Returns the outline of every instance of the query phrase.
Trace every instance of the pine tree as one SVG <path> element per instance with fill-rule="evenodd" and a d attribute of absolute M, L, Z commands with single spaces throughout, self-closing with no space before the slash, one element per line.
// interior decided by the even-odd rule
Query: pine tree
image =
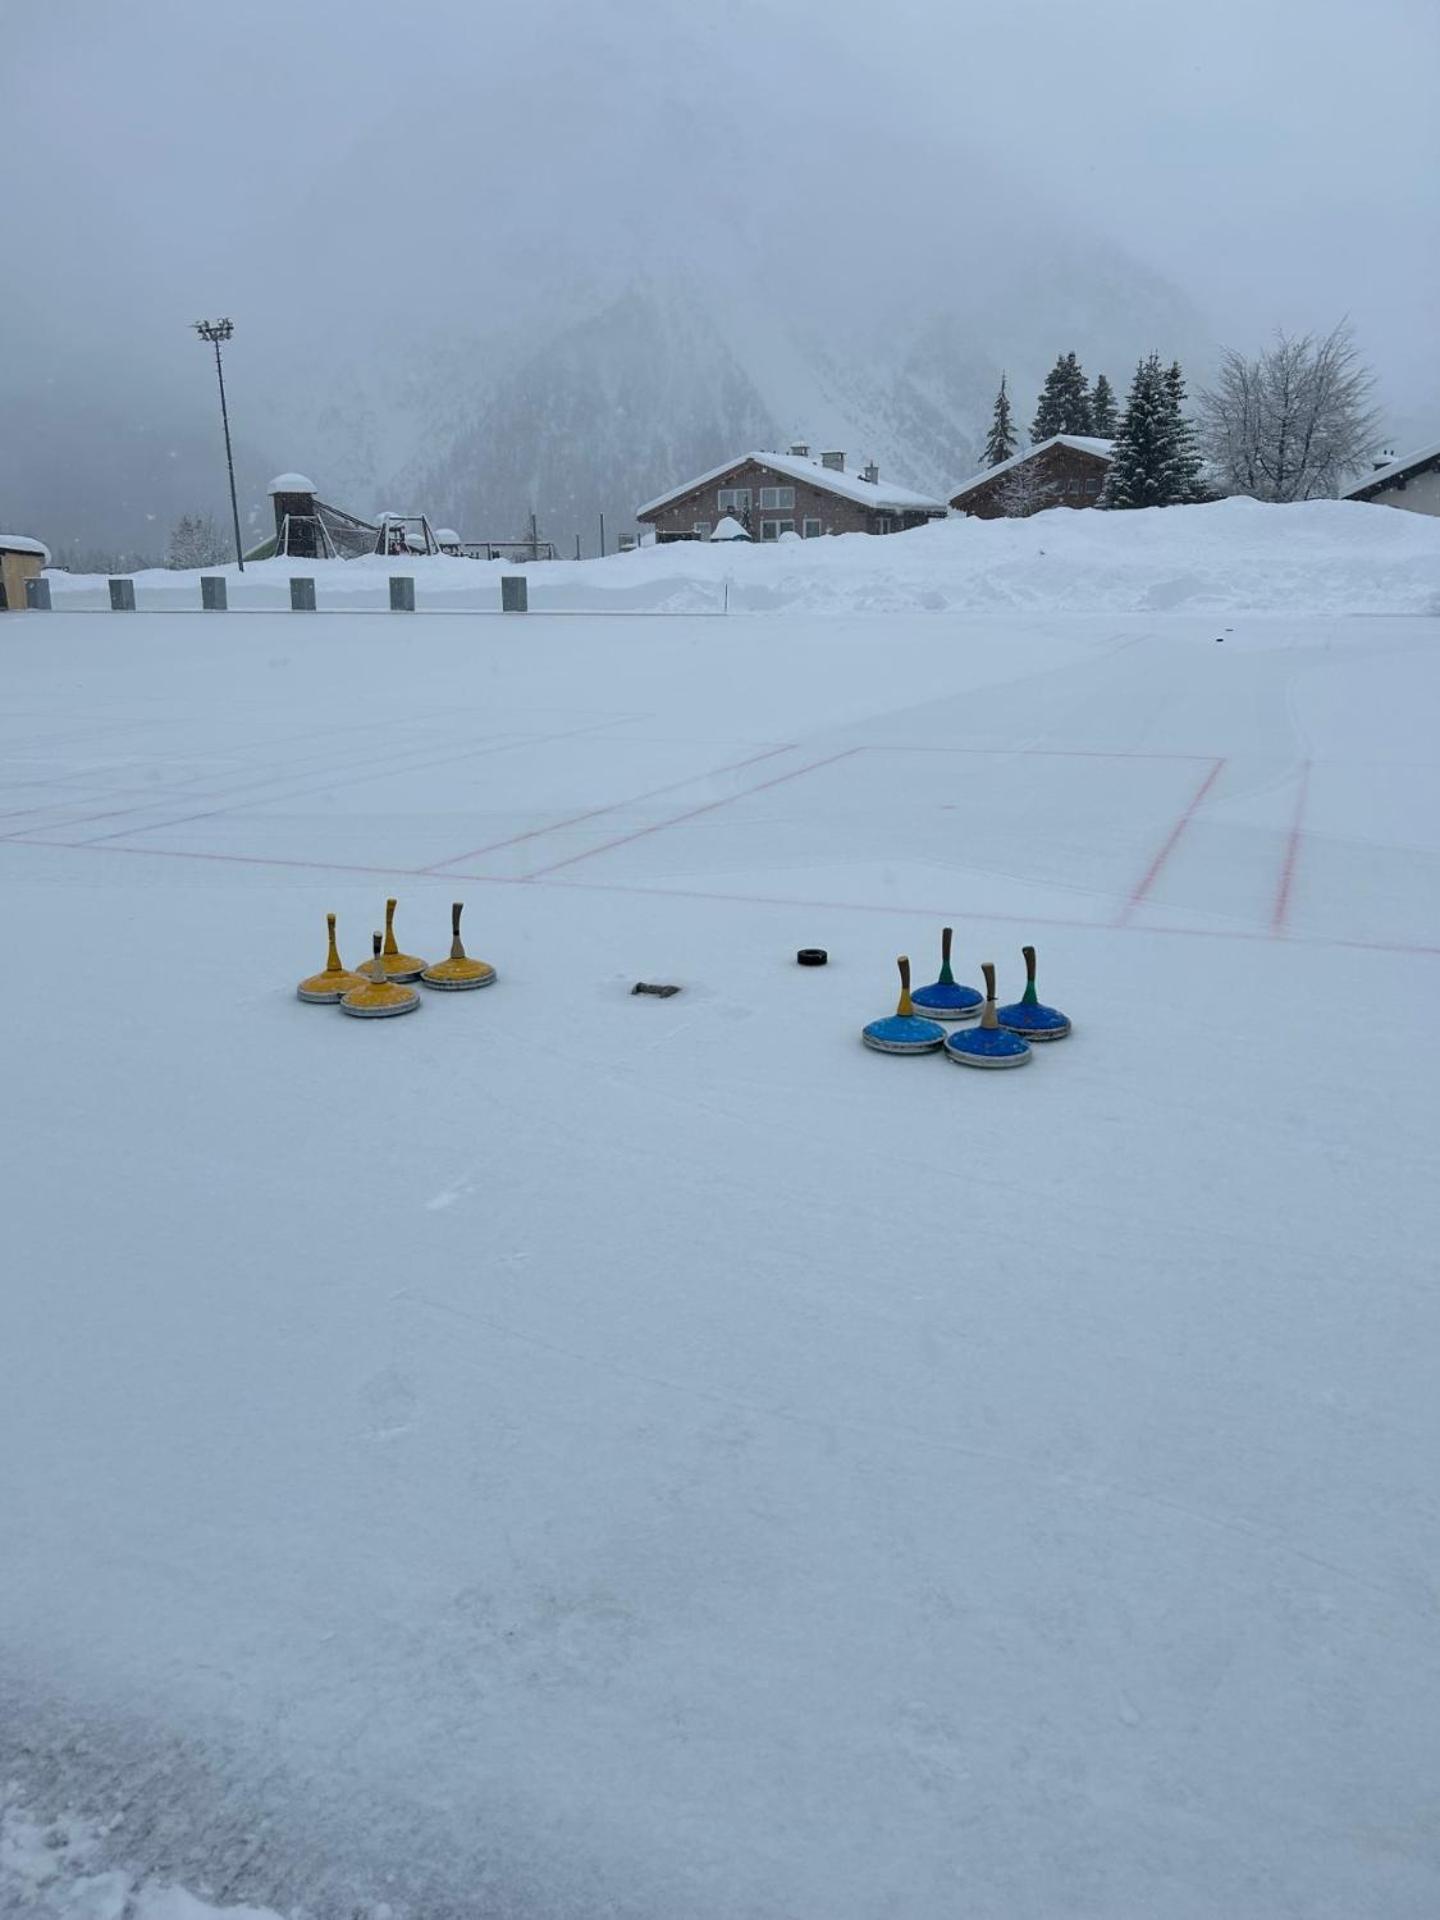
<path fill-rule="evenodd" d="M 1031 427 L 1032 444 L 1037 444 L 1060 432 L 1064 409 L 1064 358 L 1060 355 L 1046 378 Z"/>
<path fill-rule="evenodd" d="M 1169 505 L 1190 497 L 1195 481 L 1187 463 L 1194 458 L 1187 448 L 1169 374 L 1161 365 L 1158 354 L 1151 353 L 1138 364 L 1128 397 L 1126 411 L 1114 443 L 1114 457 L 1098 504 L 1110 508 L 1138 508 Z"/>
<path fill-rule="evenodd" d="M 1017 449 L 1017 439 L 1007 392 L 1005 376 L 1002 372 L 1002 380 L 995 400 L 991 423 L 984 448 L 984 459 L 987 467 L 998 466 L 1012 457 Z"/>
<path fill-rule="evenodd" d="M 1179 361 L 1173 361 L 1165 373 L 1166 394 L 1171 410 L 1178 472 L 1176 502 L 1194 502 L 1204 497 L 1201 475 L 1202 464 L 1198 451 L 1195 427 L 1182 411 L 1187 394 Z"/>
<path fill-rule="evenodd" d="M 1108 439 L 1114 438 L 1119 426 L 1119 414 L 1114 392 L 1106 376 L 1102 371 L 1096 378 L 1091 396 L 1091 431 L 1095 436 Z"/>
<path fill-rule="evenodd" d="M 1031 428 L 1032 442 L 1036 444 L 1057 434 L 1089 435 L 1092 431 L 1092 407 L 1088 383 L 1075 353 L 1071 351 L 1058 357 L 1046 379 Z"/>
<path fill-rule="evenodd" d="M 1079 435 L 1093 434 L 1093 405 L 1088 380 L 1073 350 L 1065 356 L 1066 423 L 1059 431 Z"/>

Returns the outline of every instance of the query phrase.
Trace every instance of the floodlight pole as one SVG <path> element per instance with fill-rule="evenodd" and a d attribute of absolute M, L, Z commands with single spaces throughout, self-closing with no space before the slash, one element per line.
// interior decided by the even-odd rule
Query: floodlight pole
<path fill-rule="evenodd" d="M 231 339 L 234 329 L 232 321 L 226 317 L 213 323 L 205 322 L 194 323 L 195 330 L 200 337 L 214 346 L 222 414 L 238 571 L 244 571 L 244 560 L 240 529 L 231 443 L 222 365 L 221 342 Z"/>

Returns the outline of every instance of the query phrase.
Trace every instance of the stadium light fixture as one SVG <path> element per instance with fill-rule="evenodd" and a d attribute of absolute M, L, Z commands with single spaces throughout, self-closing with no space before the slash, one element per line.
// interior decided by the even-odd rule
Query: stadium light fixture
<path fill-rule="evenodd" d="M 213 322 L 205 321 L 194 323 L 194 329 L 201 338 L 214 346 L 223 424 L 237 563 L 239 570 L 243 572 L 244 565 L 225 389 L 224 385 L 221 346 L 233 336 L 234 328 L 231 319 L 223 318 Z"/>

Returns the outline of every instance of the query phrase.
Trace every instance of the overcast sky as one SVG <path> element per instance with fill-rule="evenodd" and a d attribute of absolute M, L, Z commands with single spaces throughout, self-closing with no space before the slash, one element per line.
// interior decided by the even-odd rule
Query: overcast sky
<path fill-rule="evenodd" d="M 845 223 L 844 173 L 877 127 L 933 153 L 933 172 L 1002 228 L 1011 192 L 1122 248 L 1187 295 L 1210 341 L 1255 348 L 1274 327 L 1323 328 L 1350 314 L 1398 434 L 1440 439 L 1440 382 L 1433 346 L 1440 291 L 1440 0 L 1003 0 L 512 0 L 248 0 L 228 8 L 187 0 L 0 0 L 0 177 L 11 218 L 0 339 L 0 398 L 45 355 L 62 390 L 93 370 L 111 394 L 189 378 L 176 340 L 189 318 L 231 309 L 247 326 L 305 296 L 320 326 L 331 286 L 355 300 L 467 305 L 463 279 L 428 279 L 422 258 L 444 245 L 433 217 L 406 261 L 407 221 L 439 195 L 455 209 L 454 254 L 480 260 L 500 207 L 509 219 L 531 186 L 545 197 L 527 238 L 537 258 L 549 230 L 598 224 L 618 198 L 643 204 L 655 179 L 654 139 L 664 129 L 693 240 L 723 195 L 724 156 L 689 147 L 684 92 L 712 86 L 755 114 L 754 150 L 777 152 L 770 243 L 789 226 L 858 274 L 884 234 Z M 820 94 L 855 138 L 848 154 L 786 151 L 785 101 L 812 110 Z M 647 167 L 627 180 L 619 159 L 643 132 Z M 499 297 L 493 274 L 471 303 L 478 325 Z M 332 217 L 344 201 L 375 209 L 374 225 Z M 499 150 L 484 143 L 502 103 L 511 132 Z M 670 237 L 652 230 L 656 269 L 663 273 Z M 963 157 L 987 156 L 983 178 Z"/>
<path fill-rule="evenodd" d="M 1109 0 L 1079 7 L 1042 0 L 1011 0 L 1003 7 L 890 0 L 903 30 L 884 37 L 886 61 L 907 64 L 907 42 L 943 47 L 949 57 L 908 62 L 913 85 L 991 139 L 1016 139 L 1025 169 L 1100 228 L 1180 282 L 1212 318 L 1223 339 L 1244 346 L 1276 324 L 1295 329 L 1324 326 L 1348 311 L 1397 405 L 1411 392 L 1416 406 L 1440 401 L 1435 344 L 1440 288 L 1440 6 L 1435 0 Z M 952 83 L 960 62 L 969 70 L 963 88 Z"/>

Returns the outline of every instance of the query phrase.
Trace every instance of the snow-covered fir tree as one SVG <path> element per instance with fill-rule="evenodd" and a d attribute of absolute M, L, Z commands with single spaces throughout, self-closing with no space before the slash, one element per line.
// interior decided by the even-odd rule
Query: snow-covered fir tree
<path fill-rule="evenodd" d="M 1018 442 L 1006 385 L 1006 377 L 1003 373 L 993 408 L 992 419 L 985 445 L 984 458 L 987 467 L 993 467 L 1001 464 L 1012 457 L 1017 449 Z"/>
<path fill-rule="evenodd" d="M 1204 491 L 1201 482 L 1202 464 L 1198 449 L 1196 428 L 1184 412 L 1186 389 L 1179 360 L 1171 362 L 1165 374 L 1166 390 L 1173 416 L 1172 423 L 1175 439 L 1179 491 L 1176 496 L 1178 501 L 1193 502 L 1202 498 Z"/>
<path fill-rule="evenodd" d="M 182 516 L 172 529 L 170 536 L 167 560 L 168 567 L 173 570 L 190 569 L 202 564 L 198 556 L 198 543 L 197 522 L 189 514 Z"/>
<path fill-rule="evenodd" d="M 1036 444 L 1058 433 L 1087 435 L 1093 432 L 1091 398 L 1088 382 L 1075 353 L 1071 351 L 1058 357 L 1046 379 L 1031 428 L 1032 440 Z"/>
<path fill-rule="evenodd" d="M 1091 394 L 1091 432 L 1096 436 L 1113 440 L 1119 425 L 1119 410 L 1115 395 L 1106 375 L 1102 372 L 1097 375 Z"/>
<path fill-rule="evenodd" d="M 191 569 L 224 564 L 234 557 L 229 537 L 221 532 L 212 515 L 182 515 L 170 534 L 167 566 L 176 570 Z"/>
<path fill-rule="evenodd" d="M 1157 354 L 1153 352 L 1138 363 L 1114 447 L 1114 457 L 1098 504 L 1110 508 L 1139 508 L 1170 505 L 1193 497 L 1194 477 L 1190 464 L 1194 453 L 1185 445 L 1170 379 Z"/>

